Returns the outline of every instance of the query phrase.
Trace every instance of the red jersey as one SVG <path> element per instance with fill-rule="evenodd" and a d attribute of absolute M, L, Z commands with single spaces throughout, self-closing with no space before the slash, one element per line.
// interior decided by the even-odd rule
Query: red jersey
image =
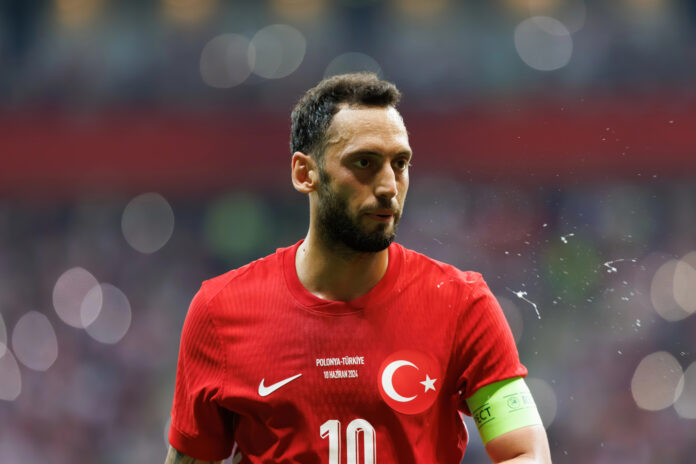
<path fill-rule="evenodd" d="M 502 311 L 479 273 L 461 271 L 395 244 L 390 245 L 388 267 L 383 279 L 364 296 L 348 302 L 327 301 L 314 296 L 303 287 L 295 270 L 295 255 L 300 243 L 203 283 L 192 302 L 183 327 L 169 439 L 174 448 L 199 460 L 219 460 L 230 456 L 235 441 L 243 463 L 324 463 L 328 464 L 377 463 L 460 463 L 469 437 L 458 411 L 467 412 L 465 399 L 486 384 L 526 374 Z"/>

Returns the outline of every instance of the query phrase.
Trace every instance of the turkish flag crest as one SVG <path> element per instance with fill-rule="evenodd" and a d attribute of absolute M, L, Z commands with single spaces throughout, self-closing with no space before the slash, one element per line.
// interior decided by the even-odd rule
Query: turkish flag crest
<path fill-rule="evenodd" d="M 421 413 L 428 409 L 434 402 L 440 390 L 442 381 L 440 367 L 437 361 L 431 356 L 416 350 L 402 350 L 392 354 L 385 359 L 380 368 L 378 378 L 378 387 L 383 400 L 393 409 L 401 413 L 413 415 Z"/>

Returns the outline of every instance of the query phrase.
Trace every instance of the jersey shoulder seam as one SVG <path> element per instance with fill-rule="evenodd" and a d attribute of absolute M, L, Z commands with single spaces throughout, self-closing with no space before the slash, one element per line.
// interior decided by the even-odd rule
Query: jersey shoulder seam
<path fill-rule="evenodd" d="M 419 252 L 403 247 L 406 258 L 412 257 L 424 263 L 429 267 L 437 269 L 441 272 L 459 282 L 469 284 L 477 283 L 483 281 L 482 275 L 478 272 L 474 271 L 468 271 L 462 270 L 451 264 L 437 260 Z M 473 280 L 466 279 L 471 276 Z"/>
<path fill-rule="evenodd" d="M 278 256 L 278 253 L 274 253 L 258 259 L 238 268 L 234 269 L 215 277 L 206 280 L 202 282 L 201 288 L 204 289 L 206 305 L 216 297 L 221 292 L 228 287 L 231 283 L 252 271 L 255 268 L 260 265 L 265 263 Z M 208 289 L 220 280 L 224 280 L 223 284 L 218 284 L 212 293 L 208 295 Z"/>

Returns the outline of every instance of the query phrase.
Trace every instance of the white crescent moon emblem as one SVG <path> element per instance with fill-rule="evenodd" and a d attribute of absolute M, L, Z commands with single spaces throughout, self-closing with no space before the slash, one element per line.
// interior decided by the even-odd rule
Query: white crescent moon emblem
<path fill-rule="evenodd" d="M 392 381 L 392 378 L 397 369 L 407 365 L 418 369 L 417 365 L 405 360 L 396 360 L 386 366 L 382 374 L 381 380 L 383 389 L 388 396 L 395 401 L 400 402 L 409 402 L 416 398 L 416 396 L 406 397 L 402 396 L 395 391 Z"/>

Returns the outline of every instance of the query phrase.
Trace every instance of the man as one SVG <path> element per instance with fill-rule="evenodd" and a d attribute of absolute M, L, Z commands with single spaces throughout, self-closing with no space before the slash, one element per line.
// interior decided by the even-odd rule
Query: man
<path fill-rule="evenodd" d="M 182 332 L 167 463 L 219 462 L 235 451 L 235 463 L 460 463 L 468 438 L 459 411 L 474 415 L 491 461 L 498 463 L 550 463 L 546 434 L 523 378 L 526 374 L 499 306 L 479 274 L 461 271 L 393 243 L 409 183 L 409 162 L 412 154 L 403 120 L 395 107 L 401 95 L 393 84 L 379 80 L 373 73 L 340 75 L 325 80 L 304 95 L 292 113 L 292 181 L 296 190 L 309 196 L 310 222 L 307 237 L 295 245 L 206 282 L 192 301 Z"/>

